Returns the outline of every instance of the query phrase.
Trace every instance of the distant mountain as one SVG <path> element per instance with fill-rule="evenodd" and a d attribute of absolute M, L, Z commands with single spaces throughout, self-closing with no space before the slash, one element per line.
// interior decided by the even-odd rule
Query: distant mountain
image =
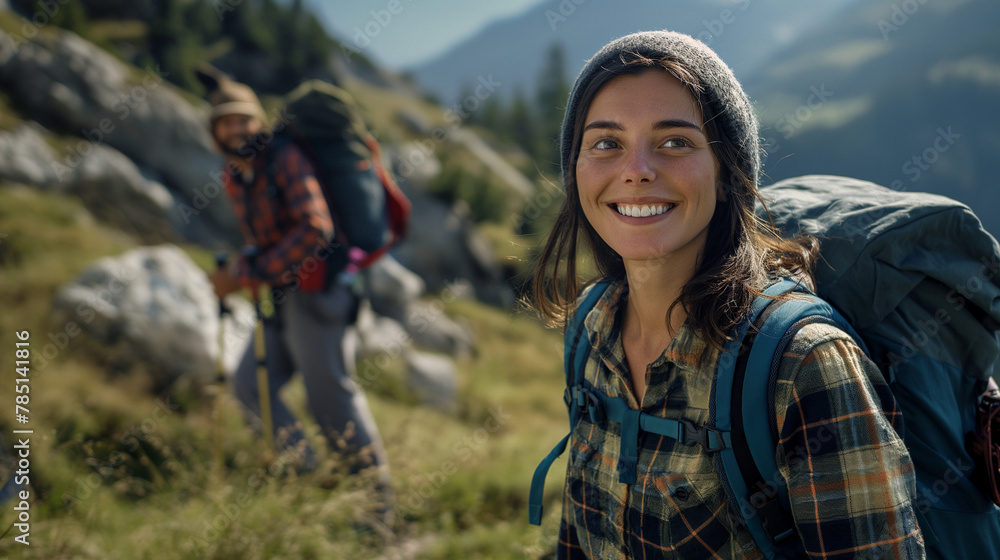
<path fill-rule="evenodd" d="M 608 0 L 550 0 L 523 14 L 496 23 L 434 60 L 407 70 L 424 89 L 447 101 L 454 101 L 464 86 L 475 85 L 480 76 L 500 82 L 499 95 L 509 98 L 516 86 L 533 93 L 544 61 L 544 54 L 551 45 L 559 42 L 565 49 L 570 72 L 575 76 L 586 60 L 607 42 L 617 37 L 640 30 L 669 29 L 684 32 L 700 38 L 717 50 L 740 78 L 752 75 L 774 52 L 799 38 L 815 26 L 860 0 L 832 0 L 807 4 L 790 0 L 627 0 L 613 2 Z"/>
<path fill-rule="evenodd" d="M 994 235 L 1000 235 L 1000 197 L 996 164 L 1000 146 L 1000 36 L 994 28 L 1000 20 L 1000 4 L 992 0 L 941 0 L 923 3 L 884 0 L 853 7 L 775 55 L 766 65 L 743 83 L 756 103 L 761 120 L 763 136 L 771 148 L 764 168 L 769 181 L 809 173 L 829 173 L 859 177 L 901 190 L 933 192 L 950 196 L 970 205 Z"/>
<path fill-rule="evenodd" d="M 516 86 L 533 93 L 547 47 L 558 42 L 565 47 L 570 71 L 575 75 L 588 57 L 610 39 L 641 29 L 671 28 L 704 38 L 734 70 L 755 103 L 768 149 L 765 183 L 807 173 L 831 173 L 859 177 L 902 190 L 925 191 L 951 196 L 971 206 L 994 235 L 1000 235 L 1000 197 L 994 164 L 1000 151 L 1000 39 L 994 28 L 1000 20 L 1000 3 L 993 0 L 841 0 L 809 4 L 787 0 L 733 0 L 702 2 L 651 0 L 605 1 L 553 0 L 517 17 L 494 24 L 440 58 L 410 71 L 422 87 L 446 100 L 454 100 L 464 86 L 474 86 L 480 76 L 500 83 L 499 96 L 511 95 Z"/>

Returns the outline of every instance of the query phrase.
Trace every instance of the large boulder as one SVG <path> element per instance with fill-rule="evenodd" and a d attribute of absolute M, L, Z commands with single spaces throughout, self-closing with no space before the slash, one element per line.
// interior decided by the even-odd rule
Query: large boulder
<path fill-rule="evenodd" d="M 21 123 L 13 130 L 0 132 L 0 179 L 78 196 L 91 213 L 145 243 L 160 243 L 176 239 L 177 223 L 180 219 L 174 199 L 169 190 L 154 178 L 146 176 L 129 158 L 105 144 L 94 144 L 81 140 L 86 149 L 85 157 L 58 156 L 45 139 L 50 135 L 36 123 Z"/>
<path fill-rule="evenodd" d="M 453 362 L 447 357 L 430 353 L 411 351 L 405 356 L 407 364 L 407 386 L 418 398 L 422 403 L 448 413 L 454 412 L 457 407 L 457 373 Z"/>
<path fill-rule="evenodd" d="M 370 305 L 363 304 L 356 323 L 349 337 L 349 342 L 355 350 L 357 359 L 356 377 L 363 388 L 369 388 L 383 375 L 393 362 L 401 360 L 404 365 L 405 385 L 420 402 L 446 412 L 452 412 L 456 409 L 458 378 L 454 362 L 450 356 L 420 351 L 414 347 L 414 341 L 403 325 L 391 318 L 377 315 L 373 312 Z"/>
<path fill-rule="evenodd" d="M 175 209 L 174 199 L 169 190 L 159 182 L 146 177 L 132 161 L 116 150 L 105 145 L 95 144 L 90 156 L 82 160 L 69 179 L 66 191 L 80 198 L 88 209 L 98 218 L 114 224 L 120 229 L 147 243 L 160 243 L 176 239 L 175 223 L 171 220 Z"/>
<path fill-rule="evenodd" d="M 20 123 L 16 128 L 0 132 L 0 179 L 8 181 L 32 186 L 47 187 L 56 186 L 59 182 L 53 163 L 56 162 L 56 154 L 46 141 L 41 127 L 34 123 Z"/>
<path fill-rule="evenodd" d="M 472 297 L 472 290 L 468 283 L 462 282 L 446 284 L 436 297 L 429 301 L 422 301 L 426 285 L 418 275 L 404 267 L 392 257 L 387 255 L 377 261 L 365 272 L 367 290 L 373 312 L 400 325 L 406 334 L 408 343 L 453 356 L 466 356 L 471 354 L 476 343 L 469 330 L 449 318 L 444 311 L 444 305 L 456 299 Z"/>
<path fill-rule="evenodd" d="M 223 160 L 214 150 L 203 111 L 192 106 L 167 82 L 168 74 L 154 66 L 139 70 L 127 65 L 91 43 L 68 31 L 47 28 L 30 38 L 0 31 L 0 87 L 27 116 L 56 131 L 77 135 L 94 144 L 102 144 L 120 151 L 139 166 L 153 171 L 186 207 L 189 214 L 215 234 L 207 239 L 190 239 L 217 246 L 220 239 L 238 245 L 239 238 L 233 214 L 225 196 L 218 196 L 217 179 Z M 203 206 L 194 202 L 206 198 L 205 191 L 214 193 Z M 66 169 L 59 169 L 67 177 Z"/>
<path fill-rule="evenodd" d="M 214 379 L 220 348 L 218 303 L 206 274 L 178 247 L 170 245 L 134 249 L 120 256 L 100 259 L 57 293 L 53 305 L 56 322 L 81 331 L 105 346 L 115 367 L 125 369 L 141 364 L 153 375 L 156 388 L 165 388 L 183 376 L 188 376 L 197 383 L 208 383 Z M 229 297 L 226 304 L 233 311 L 224 321 L 223 361 L 227 374 L 232 372 L 249 342 L 254 320 L 250 304 L 239 298 Z"/>
<path fill-rule="evenodd" d="M 419 298 L 426 291 L 426 286 L 423 280 L 416 274 L 402 266 L 397 260 L 390 255 L 386 255 L 379 259 L 369 268 L 364 271 L 366 289 L 373 308 L 375 312 L 402 321 L 408 306 Z"/>

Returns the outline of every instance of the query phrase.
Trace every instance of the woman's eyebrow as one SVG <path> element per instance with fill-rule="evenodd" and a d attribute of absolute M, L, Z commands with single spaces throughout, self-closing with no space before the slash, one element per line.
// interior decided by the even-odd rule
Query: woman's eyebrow
<path fill-rule="evenodd" d="M 703 132 L 701 126 L 686 120 L 678 119 L 669 119 L 667 120 L 663 120 L 656 123 L 653 128 L 655 130 L 680 127 L 685 128 L 692 128 L 701 132 Z"/>
<path fill-rule="evenodd" d="M 681 119 L 666 119 L 656 123 L 653 127 L 654 130 L 659 130 L 673 128 L 691 128 L 703 133 L 702 127 L 692 122 Z M 613 121 L 602 120 L 597 120 L 589 123 L 584 127 L 583 131 L 594 129 L 625 130 L 622 124 Z"/>
<path fill-rule="evenodd" d="M 583 131 L 594 129 L 603 129 L 620 130 L 624 130 L 624 127 L 619 123 L 613 121 L 601 120 L 589 122 L 584 128 Z"/>

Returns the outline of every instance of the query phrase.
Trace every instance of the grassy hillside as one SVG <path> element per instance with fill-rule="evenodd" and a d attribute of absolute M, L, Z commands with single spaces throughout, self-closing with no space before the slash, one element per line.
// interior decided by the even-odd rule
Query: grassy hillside
<path fill-rule="evenodd" d="M 389 364 L 369 392 L 373 411 L 386 442 L 397 500 L 396 540 L 387 542 L 379 532 L 364 532 L 368 495 L 363 479 L 340 477 L 337 466 L 328 458 L 318 472 L 299 477 L 282 473 L 281 464 L 269 459 L 259 440 L 245 425 L 231 396 L 216 400 L 212 391 L 153 396 L 141 370 L 109 376 L 99 350 L 76 338 L 60 350 L 48 352 L 47 366 L 31 371 L 31 547 L 13 542 L 14 528 L 0 542 L 0 557 L 49 559 L 332 558 L 540 558 L 553 548 L 558 474 L 549 481 L 548 525 L 543 532 L 526 524 L 527 489 L 534 466 L 565 430 L 559 336 L 530 318 L 463 301 L 447 303 L 446 312 L 468 321 L 479 340 L 478 354 L 458 364 L 462 407 L 457 415 L 447 415 L 414 405 L 399 375 L 400 363 Z M 13 352 L 13 331 L 30 330 L 34 353 L 56 343 L 61 327 L 47 320 L 52 293 L 96 257 L 119 253 L 134 245 L 128 237 L 95 224 L 75 200 L 5 185 L 0 188 L 0 319 L 6 352 Z M 10 452 L 13 406 L 0 409 L 0 431 L 5 454 Z M 293 384 L 284 396 L 299 413 L 305 408 L 302 385 Z M 13 511 L 5 506 L 0 514 L 0 532 L 14 523 Z M 14 371 L 0 368 L 0 386 L 12 387 Z M 187 249 L 206 269 L 211 261 L 204 252 Z M 12 471 L 8 454 L 0 463 L 0 480 Z M 318 449 L 324 445 L 312 425 L 305 426 Z M 221 454 L 214 443 L 221 434 Z"/>

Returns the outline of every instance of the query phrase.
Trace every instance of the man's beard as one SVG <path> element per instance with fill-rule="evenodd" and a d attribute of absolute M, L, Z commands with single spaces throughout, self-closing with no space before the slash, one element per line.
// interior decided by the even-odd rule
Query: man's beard
<path fill-rule="evenodd" d="M 253 136 L 245 136 L 240 143 L 238 147 L 234 148 L 228 143 L 217 142 L 222 152 L 226 155 L 243 159 L 247 159 L 247 156 L 252 153 L 250 146 Z"/>

